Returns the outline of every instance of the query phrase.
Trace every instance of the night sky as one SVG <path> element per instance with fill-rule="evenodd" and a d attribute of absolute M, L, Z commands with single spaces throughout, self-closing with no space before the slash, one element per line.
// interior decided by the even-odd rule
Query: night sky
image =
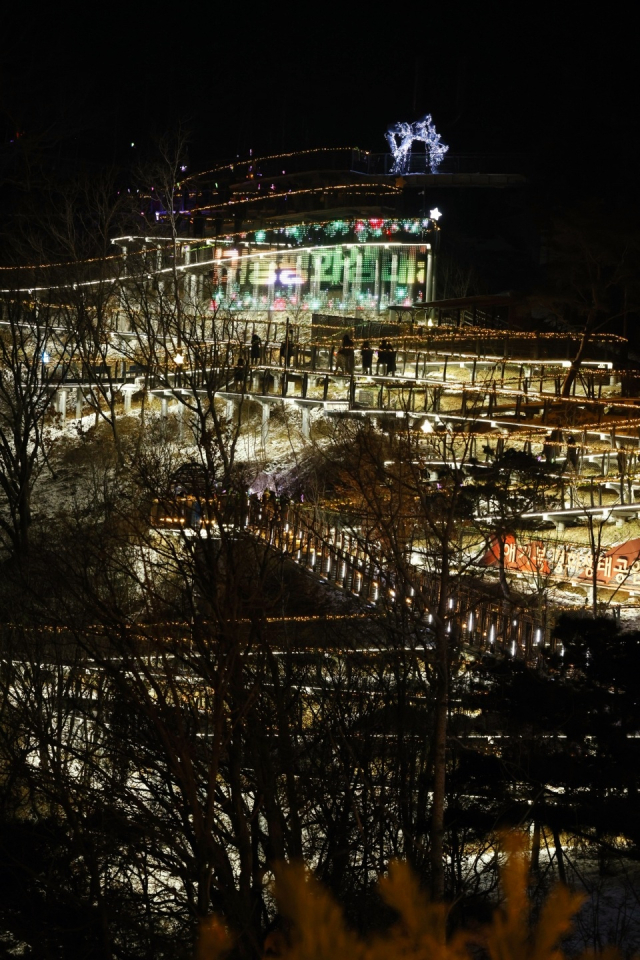
<path fill-rule="evenodd" d="M 393 120 L 413 120 L 429 110 L 452 152 L 526 154 L 546 189 L 581 195 L 598 194 L 622 204 L 634 201 L 639 133 L 634 31 L 601 7 L 570 4 L 570 12 L 559 14 L 549 7 L 512 5 L 509 12 L 481 4 L 449 6 L 450 12 L 435 14 L 432 6 L 356 5 L 215 5 L 166 8 L 87 4 L 63 15 L 54 4 L 35 15 L 23 5 L 0 15 L 3 43 L 0 97 L 3 150 L 18 131 L 62 162 L 125 164 L 151 155 L 156 138 L 182 122 L 190 131 L 190 166 L 193 171 L 234 156 L 326 145 L 352 145 L 385 152 L 384 130 Z"/>

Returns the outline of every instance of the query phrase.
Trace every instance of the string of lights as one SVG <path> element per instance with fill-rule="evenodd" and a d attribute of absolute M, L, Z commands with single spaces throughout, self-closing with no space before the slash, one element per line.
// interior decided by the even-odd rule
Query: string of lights
<path fill-rule="evenodd" d="M 144 256 L 164 250 L 164 246 L 148 247 L 143 251 L 137 251 L 132 254 L 124 252 L 79 260 L 26 265 L 0 266 L 0 271 L 12 271 L 43 270 L 61 268 L 81 267 L 86 264 L 109 262 L 118 260 L 123 261 L 138 254 Z M 115 278 L 103 278 L 89 283 L 110 282 Z M 41 287 L 37 288 L 24 288 L 25 291 L 36 289 L 51 289 L 48 287 Z M 72 281 L 65 286 L 72 286 L 74 282 Z M 10 290 L 1 290 L 2 294 Z M 75 285 L 81 286 L 82 282 Z"/>
<path fill-rule="evenodd" d="M 60 268 L 80 267 L 87 264 L 116 261 L 131 261 L 137 258 L 148 258 L 152 253 L 164 252 L 168 246 L 177 243 L 179 247 L 189 246 L 190 251 L 206 251 L 212 246 L 210 242 L 199 245 L 190 238 L 181 238 L 178 242 L 168 238 L 164 243 L 157 238 L 127 236 L 115 238 L 113 242 L 127 241 L 131 243 L 135 241 L 147 243 L 151 242 L 158 245 L 99 257 L 65 262 L 35 264 L 18 266 L 1 266 L 0 270 L 7 271 L 40 270 Z M 176 265 L 178 269 L 196 270 L 213 262 L 211 259 L 205 261 L 193 262 Z M 335 224 L 335 218 L 306 225 L 307 229 L 322 228 Z M 215 239 L 216 244 L 229 243 L 237 243 L 237 234 L 233 233 Z M 313 249 L 312 247 L 302 247 L 292 245 L 291 249 L 297 251 Z M 312 193 L 327 189 L 346 189 L 339 186 L 332 188 L 313 188 Z M 275 245 L 273 251 L 264 251 L 264 253 L 275 252 L 282 252 L 281 246 Z M 397 188 L 386 186 L 389 194 L 397 193 Z M 174 267 L 170 267 L 160 271 L 152 269 L 150 273 L 166 272 Z M 278 228 L 281 233 L 289 228 L 281 223 Z M 274 195 L 280 197 L 289 196 L 290 192 Z M 240 236 L 248 237 L 246 232 Z M 233 202 L 244 202 L 246 201 L 229 201 Z M 250 202 L 250 197 L 246 202 Z"/>
<path fill-rule="evenodd" d="M 247 237 L 251 232 L 252 234 L 263 232 L 268 229 L 272 232 L 284 233 L 293 226 L 279 219 L 274 226 L 260 230 L 250 230 L 239 236 Z M 306 229 L 314 229 L 328 227 L 336 224 L 335 216 L 326 220 L 315 220 L 312 222 L 304 225 Z M 223 241 L 233 243 L 238 233 L 230 233 L 217 238 L 215 243 L 222 239 Z M 388 223 L 401 222 L 397 219 L 387 219 L 378 217 L 374 220 L 381 225 Z M 410 221 L 416 223 L 420 223 L 424 226 L 430 221 L 426 218 Z M 350 221 L 337 221 L 342 223 L 355 224 L 362 221 L 361 217 Z M 292 222 L 295 227 L 299 227 L 299 216 Z"/>
<path fill-rule="evenodd" d="M 66 267 L 114 260 L 120 258 L 122 254 L 105 255 L 107 254 L 98 257 L 88 258 L 72 261 L 63 261 L 51 263 L 45 263 L 25 265 L 18 264 L 14 265 L 6 265 L 0 266 L 0 271 L 42 270 L 59 267 Z"/>
<path fill-rule="evenodd" d="M 401 345 L 405 343 L 418 343 L 423 344 L 436 343 L 440 340 L 450 341 L 461 340 L 504 340 L 525 341 L 534 340 L 568 342 L 581 340 L 581 334 L 570 335 L 553 332 L 543 332 L 538 334 L 527 331 L 513 331 L 507 336 L 501 331 L 497 331 L 490 328 L 474 327 L 469 329 L 464 333 L 459 333 L 455 327 L 422 326 L 422 333 L 408 334 L 404 333 L 386 335 L 385 339 Z M 498 364 L 531 366 L 538 367 L 552 363 L 557 363 L 566 367 L 570 366 L 570 362 L 565 359 L 549 360 L 545 358 L 533 359 L 529 357 L 509 358 L 502 356 L 495 356 L 490 359 Z M 599 332 L 591 337 L 592 342 L 609 343 L 627 343 L 627 338 L 615 334 Z M 337 331 L 335 326 L 314 324 L 314 329 L 331 331 L 334 344 Z M 368 243 L 367 246 L 406 246 L 401 242 Z M 352 328 L 354 317 L 344 317 L 344 329 Z M 432 309 L 434 305 L 428 303 L 415 306 L 417 311 Z M 598 361 L 584 361 L 585 365 L 602 362 Z M 318 249 L 314 247 L 302 248 L 302 250 Z M 370 339 L 362 337 L 355 341 Z M 359 247 L 358 243 L 349 245 Z M 295 248 L 291 252 L 299 252 Z M 224 258 L 217 262 L 224 262 Z"/>
<path fill-rule="evenodd" d="M 373 191 L 369 189 L 378 185 L 374 184 L 360 184 L 358 185 L 339 185 L 297 189 L 283 192 L 267 191 L 259 196 L 244 197 L 240 199 L 230 200 L 220 204 L 212 204 L 205 207 L 194 207 L 189 210 L 190 215 L 204 210 L 209 211 L 223 210 L 229 207 L 265 200 L 281 199 L 308 194 L 323 194 L 347 190 L 351 191 L 359 196 L 386 196 L 397 195 L 401 189 L 387 184 L 380 185 L 379 189 Z"/>
<path fill-rule="evenodd" d="M 179 182 L 177 185 L 179 187 L 188 182 L 207 176 L 227 170 L 233 171 L 236 167 L 256 165 L 272 160 L 287 159 L 308 155 L 330 152 L 354 152 L 368 155 L 368 151 L 359 150 L 357 147 L 319 147 L 284 153 L 274 154 L 258 157 L 251 157 L 247 159 L 234 161 L 211 169 L 206 171 L 195 173 Z"/>
<path fill-rule="evenodd" d="M 320 564 L 320 572 L 334 581 L 334 564 L 336 584 L 357 592 L 374 587 L 374 600 L 378 599 L 382 592 L 394 599 L 396 595 L 392 579 L 386 582 L 380 566 L 380 542 L 371 543 L 370 537 L 362 541 L 362 530 L 356 531 L 349 529 L 340 534 L 330 521 L 321 521 L 319 525 L 315 516 L 310 526 L 305 523 L 297 510 L 294 526 L 287 524 L 282 530 L 282 520 L 277 525 L 277 533 L 272 523 L 276 518 L 272 517 L 268 523 L 256 526 L 253 533 L 276 547 L 293 551 L 291 557 L 304 566 Z M 428 571 L 416 571 L 416 579 L 410 596 L 405 597 L 407 603 L 411 603 L 416 590 L 420 592 L 433 586 L 430 580 Z M 453 610 L 453 604 L 459 611 L 469 604 L 470 599 L 475 599 L 474 607 L 479 598 L 474 598 L 468 589 L 458 593 L 456 600 L 449 604 Z M 484 598 L 480 605 L 485 611 L 497 608 L 498 604 Z M 351 570 L 354 587 L 347 586 L 347 565 Z M 347 500 L 342 506 L 348 509 L 352 504 Z"/>
<path fill-rule="evenodd" d="M 187 621 L 162 621 L 145 624 L 137 623 L 122 623 L 111 629 L 101 624 L 88 624 L 77 631 L 56 625 L 25 626 L 24 624 L 9 622 L 3 624 L 3 630 L 12 630 L 24 635 L 42 635 L 59 637 L 66 634 L 73 638 L 79 633 L 101 637 L 115 633 L 124 633 L 130 638 L 145 641 L 166 641 L 166 637 L 158 637 L 154 635 L 157 631 L 178 631 L 191 634 L 184 639 L 191 643 L 194 633 L 219 630 L 227 626 L 256 626 L 255 619 L 241 618 L 228 618 L 219 622 L 203 620 L 199 620 L 197 624 Z M 371 619 L 371 612 L 361 613 L 276 616 L 265 616 L 257 623 L 275 627 L 280 624 L 294 624 L 320 625 L 324 623 L 357 622 Z M 147 632 L 140 632 L 143 627 Z"/>

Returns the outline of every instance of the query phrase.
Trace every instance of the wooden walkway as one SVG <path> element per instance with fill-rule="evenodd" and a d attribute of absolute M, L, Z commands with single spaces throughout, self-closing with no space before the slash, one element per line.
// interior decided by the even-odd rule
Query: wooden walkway
<path fill-rule="evenodd" d="M 438 576 L 412 564 L 408 555 L 403 569 L 411 571 L 409 580 L 405 580 L 390 566 L 380 544 L 333 516 L 301 504 L 281 503 L 273 497 L 239 496 L 209 500 L 188 496 L 154 503 L 152 523 L 156 529 L 180 533 L 188 537 L 218 536 L 220 527 L 257 538 L 322 581 L 357 597 L 373 609 L 389 605 L 397 611 L 406 606 L 423 622 L 427 632 L 439 603 L 439 581 Z M 517 597 L 508 605 L 498 594 L 495 581 L 482 582 L 470 576 L 458 577 L 454 575 L 447 606 L 450 613 L 445 627 L 469 647 L 478 651 L 500 652 L 529 659 L 536 657 L 536 648 L 550 643 L 546 605 L 542 604 L 539 611 L 519 606 Z"/>

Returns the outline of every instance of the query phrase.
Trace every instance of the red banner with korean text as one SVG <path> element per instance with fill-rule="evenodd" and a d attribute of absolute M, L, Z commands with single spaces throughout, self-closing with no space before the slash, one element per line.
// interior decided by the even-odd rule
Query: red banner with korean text
<path fill-rule="evenodd" d="M 504 538 L 504 564 L 506 569 L 542 576 L 551 576 L 579 582 L 592 581 L 594 556 L 590 547 L 575 544 L 538 540 L 517 542 L 513 534 Z M 597 561 L 597 582 L 601 585 L 635 587 L 640 588 L 640 537 L 607 549 L 603 548 L 599 553 Z M 500 563 L 500 542 L 495 540 L 483 558 L 482 565 L 492 566 Z"/>

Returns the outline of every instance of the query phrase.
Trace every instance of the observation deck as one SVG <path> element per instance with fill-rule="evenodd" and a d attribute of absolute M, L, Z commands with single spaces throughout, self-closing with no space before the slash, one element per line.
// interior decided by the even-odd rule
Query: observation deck
<path fill-rule="evenodd" d="M 527 159 L 519 155 L 508 156 L 471 154 L 446 155 L 437 173 L 427 172 L 424 157 L 417 151 L 412 154 L 406 173 L 400 176 L 391 172 L 393 157 L 388 153 L 374 153 L 356 148 L 323 148 L 231 161 L 188 176 L 179 183 L 173 211 L 168 210 L 160 197 L 151 193 L 147 198 L 149 215 L 162 223 L 170 213 L 179 220 L 181 234 L 201 237 L 294 223 L 305 219 L 330 220 L 360 217 L 399 217 L 424 213 L 427 208 L 426 193 L 432 189 L 471 188 L 505 189 L 521 186 L 527 182 Z"/>

